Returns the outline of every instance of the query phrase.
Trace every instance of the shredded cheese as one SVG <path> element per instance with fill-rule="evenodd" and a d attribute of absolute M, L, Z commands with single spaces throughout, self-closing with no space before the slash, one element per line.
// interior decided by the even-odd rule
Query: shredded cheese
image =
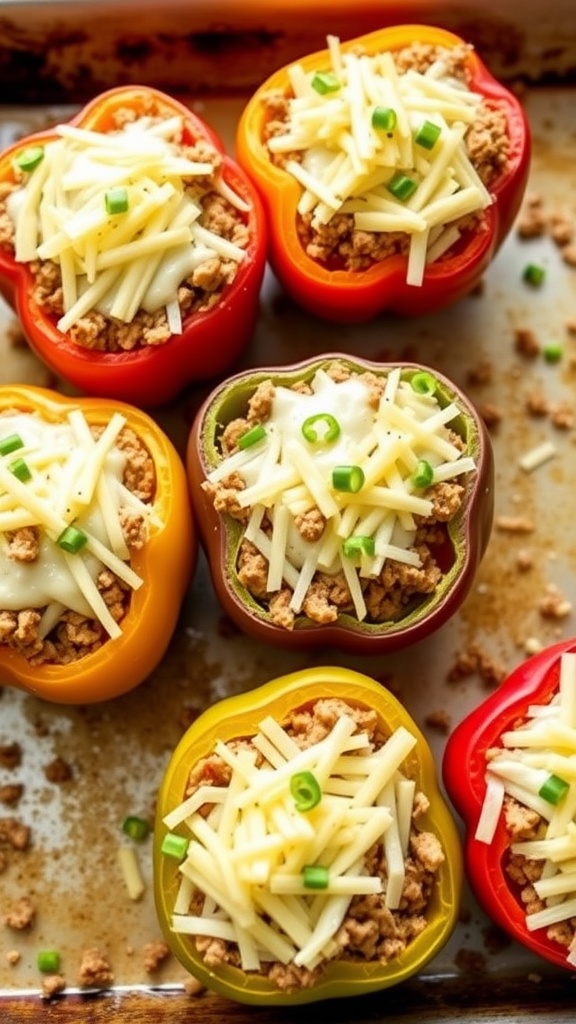
<path fill-rule="evenodd" d="M 404 865 L 412 819 L 415 784 L 401 770 L 417 741 L 407 728 L 398 727 L 377 747 L 368 732 L 361 730 L 345 705 L 331 730 L 321 739 L 301 749 L 283 725 L 270 715 L 261 721 L 248 749 L 217 742 L 213 749 L 232 770 L 228 786 L 202 784 L 164 816 L 163 825 L 189 838 L 188 849 L 178 868 L 179 884 L 171 919 L 172 930 L 193 936 L 210 936 L 238 946 L 243 970 L 258 970 L 268 959 L 313 969 L 335 951 L 334 937 L 355 895 L 379 894 L 390 909 L 398 908 L 404 883 Z M 311 772 L 321 788 L 317 804 L 307 810 L 298 810 L 290 783 L 303 770 Z M 382 867 L 376 874 L 368 874 L 366 856 L 376 843 L 381 847 Z M 304 869 L 317 867 L 326 875 L 320 889 L 306 884 Z M 256 764 L 255 750 L 265 758 Z M 204 897 L 200 905 L 194 894 Z"/>
<path fill-rule="evenodd" d="M 540 814 L 543 824 L 538 839 L 510 841 L 511 854 L 542 862 L 540 876 L 532 883 L 537 894 L 545 905 L 542 910 L 527 912 L 526 927 L 532 931 L 558 923 L 571 921 L 576 914 L 576 729 L 576 653 L 566 651 L 561 657 L 558 691 L 547 706 L 529 708 L 524 722 L 516 728 L 502 733 L 501 746 L 491 751 L 486 767 L 486 791 L 475 835 L 478 841 L 491 843 L 501 818 L 505 795 Z M 542 789 L 551 776 L 562 781 L 563 790 L 559 798 L 546 799 Z"/>
<path fill-rule="evenodd" d="M 104 567 L 109 569 L 132 590 L 138 589 L 144 581 L 130 564 L 130 554 L 120 521 L 120 510 L 133 508 L 142 516 L 145 532 L 162 527 L 159 518 L 151 507 L 130 493 L 122 481 L 127 456 L 116 443 L 125 422 L 124 416 L 113 415 L 96 439 L 80 407 L 72 407 L 69 412 L 47 419 L 40 413 L 6 411 L 0 419 L 0 439 L 16 435 L 22 443 L 15 452 L 0 455 L 0 607 L 7 610 L 35 608 L 41 612 L 40 636 L 45 637 L 55 627 L 65 611 L 70 610 L 97 620 L 111 639 L 121 635 L 121 627 L 112 615 L 97 586 L 98 577 Z M 38 553 L 33 562 L 11 558 L 9 534 L 25 527 L 35 528 L 39 532 Z M 84 532 L 85 544 L 72 554 L 59 545 L 58 538 L 71 524 Z M 16 454 L 24 460 L 30 472 L 29 479 L 22 481 L 9 469 Z"/>
<path fill-rule="evenodd" d="M 420 459 L 429 462 L 432 474 L 430 484 L 461 479 L 475 470 L 475 459 L 456 443 L 448 425 L 462 414 L 455 401 L 442 406 L 438 398 L 417 394 L 409 380 L 390 372 L 376 407 L 367 384 L 358 373 L 337 381 L 320 368 L 311 380 L 309 393 L 281 386 L 275 387 L 270 414 L 265 425 L 265 436 L 252 446 L 238 449 L 218 462 L 207 475 L 207 486 L 220 484 L 234 473 L 240 476 L 244 485 L 235 492 L 239 506 L 251 511 L 245 535 L 267 561 L 267 593 L 274 594 L 286 585 L 291 588 L 290 609 L 299 615 L 317 571 L 344 574 L 358 621 L 366 618 L 367 611 L 361 579 L 377 579 L 387 561 L 420 567 L 421 559 L 415 548 L 419 517 L 430 518 L 433 512 L 432 492 L 415 484 L 414 475 Z M 339 437 L 328 443 L 309 442 L 301 429 L 308 417 L 330 415 L 339 425 Z M 363 483 L 358 492 L 337 489 L 332 474 L 338 465 L 355 465 L 361 470 Z M 315 512 L 325 521 L 318 537 L 305 539 L 298 527 L 298 518 Z M 374 553 L 345 551 L 346 540 L 355 535 L 374 539 Z M 265 516 L 273 530 L 262 528 Z"/>
<path fill-rule="evenodd" d="M 328 37 L 329 67 L 338 84 L 324 95 L 312 87 L 315 71 L 307 73 L 298 63 L 288 70 L 292 88 L 284 130 L 266 139 L 271 156 L 299 153 L 301 159 L 289 158 L 284 167 L 300 184 L 302 191 L 298 207 L 299 214 L 311 214 L 313 230 L 327 224 L 338 213 L 351 213 L 357 229 L 372 232 L 406 232 L 410 237 L 407 281 L 416 287 L 422 283 L 426 265 L 440 257 L 459 238 L 459 232 L 448 231 L 456 222 L 489 206 L 493 200 L 468 157 L 465 139 L 483 99 L 464 84 L 446 76 L 440 81 L 433 68 L 423 74 L 415 70 L 397 71 L 391 51 L 364 56 L 342 50 L 338 38 Z M 407 201 L 395 196 L 388 187 L 398 171 L 408 175 L 414 182 L 414 193 Z M 424 120 L 441 129 L 432 148 L 425 148 L 414 141 Z M 394 111 L 396 125 L 385 131 L 374 126 L 372 116 L 379 106 Z M 444 235 L 444 244 L 433 244 L 430 231 L 439 225 Z"/>
<path fill-rule="evenodd" d="M 214 188 L 241 214 L 248 206 L 217 173 L 215 160 L 193 161 L 182 155 L 177 140 L 183 136 L 183 117 L 175 116 L 159 122 L 145 115 L 106 134 L 62 124 L 55 127 L 56 138 L 45 144 L 42 162 L 24 177 L 22 183 L 7 199 L 7 210 L 15 226 L 15 259 L 19 262 L 54 260 L 60 267 L 64 310 L 57 327 L 66 333 L 85 315 L 95 309 L 122 322 L 131 323 L 140 307 L 150 314 L 165 307 L 172 334 L 182 330 L 178 299 L 178 286 L 202 263 L 217 256 L 240 265 L 246 251 L 198 223 L 203 209 L 187 186 L 192 179 L 214 177 Z M 125 190 L 127 209 L 116 211 L 105 203 L 107 191 L 118 188 Z"/>

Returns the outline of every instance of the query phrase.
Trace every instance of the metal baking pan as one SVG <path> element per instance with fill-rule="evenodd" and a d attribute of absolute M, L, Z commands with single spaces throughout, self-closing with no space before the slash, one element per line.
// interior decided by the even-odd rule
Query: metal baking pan
<path fill-rule="evenodd" d="M 470 296 L 448 311 L 409 322 L 386 316 L 361 327 L 337 327 L 316 321 L 291 305 L 270 272 L 265 279 L 258 327 L 241 367 L 292 361 L 335 349 L 373 358 L 415 359 L 437 367 L 463 387 L 489 418 L 496 457 L 496 527 L 475 585 L 459 615 L 428 640 L 386 659 L 361 660 L 332 651 L 278 654 L 236 633 L 218 608 L 202 556 L 174 640 L 161 666 L 138 690 L 112 703 L 79 708 L 55 707 L 5 687 L 0 698 L 0 742 L 17 741 L 23 753 L 19 768 L 0 771 L 0 781 L 22 781 L 25 791 L 15 812 L 0 807 L 1 816 L 13 813 L 31 826 L 33 841 L 27 852 L 10 854 L 8 867 L 0 876 L 0 1018 L 3 1022 L 91 1020 L 185 1021 L 253 1021 L 255 1012 L 206 993 L 188 995 L 183 970 L 170 957 L 151 973 L 144 966 L 145 945 L 160 938 L 150 887 L 150 845 L 139 851 L 148 891 L 137 904 L 127 898 L 117 860 L 121 822 L 127 814 L 152 814 L 156 790 L 169 754 L 190 717 L 215 700 L 304 665 L 340 663 L 370 673 L 394 689 L 426 733 L 440 763 L 446 733 L 437 723 L 445 713 L 452 727 L 496 685 L 491 668 L 506 672 L 534 648 L 573 635 L 576 604 L 576 548 L 573 535 L 573 458 L 576 426 L 555 427 L 552 416 L 530 417 L 525 403 L 530 392 L 541 392 L 550 410 L 557 404 L 573 406 L 576 383 L 576 338 L 574 334 L 574 274 L 549 236 L 522 241 L 515 230 L 487 274 L 481 294 Z M 406 1020 L 498 1022 L 503 1019 L 557 1021 L 574 1019 L 574 978 L 566 971 L 554 971 L 509 941 L 492 926 L 466 890 L 456 935 L 422 975 L 384 995 L 329 1004 L 330 1017 L 345 1024 Z M 574 92 L 570 86 L 530 86 L 524 97 L 535 140 L 529 193 L 541 195 L 546 213 L 560 212 L 576 222 L 576 183 L 566 141 L 573 133 Z M 0 380 L 54 384 L 29 350 L 14 345 L 14 317 L 2 306 L 0 325 Z M 17 106 L 0 110 L 0 142 L 3 148 L 16 136 L 68 115 L 69 108 Z M 112 989 L 96 993 L 79 992 L 76 979 L 81 950 L 95 945 L 108 955 L 116 978 Z M 243 98 L 189 98 L 231 147 Z M 35 953 L 45 947 L 58 947 L 69 987 L 49 1004 L 41 995 Z M 156 415 L 183 453 L 189 421 L 207 388 L 196 388 Z M 542 345 L 553 339 L 562 342 L 563 357 L 552 365 L 540 355 L 529 360 L 516 349 L 515 332 L 528 327 Z M 33 928 L 12 933 L 2 923 L 4 908 L 26 893 L 37 908 Z M 530 474 L 519 469 L 518 458 L 543 440 L 553 440 L 557 456 Z M 548 268 L 544 285 L 534 291 L 521 278 L 526 262 L 540 262 Z M 538 604 L 552 589 L 570 604 L 561 617 L 543 615 Z M 483 654 L 477 671 L 453 677 L 460 655 L 474 647 Z M 502 518 L 521 515 L 532 519 L 533 531 L 521 536 L 501 528 Z M 72 769 L 69 781 L 51 784 L 44 773 L 57 756 Z M 291 1011 L 258 1009 L 261 1022 L 292 1020 Z M 527 572 L 517 570 L 518 548 L 530 549 L 533 567 Z M 15 947 L 22 955 L 11 967 L 6 955 Z"/>

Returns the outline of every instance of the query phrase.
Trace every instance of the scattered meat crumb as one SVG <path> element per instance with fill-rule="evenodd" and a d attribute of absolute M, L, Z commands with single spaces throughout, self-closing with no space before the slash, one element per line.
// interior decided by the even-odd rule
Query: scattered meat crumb
<path fill-rule="evenodd" d="M 29 827 L 17 819 L 13 818 L 0 818 L 0 845 L 6 844 L 17 850 L 22 851 L 29 848 L 31 836 L 31 832 Z"/>
<path fill-rule="evenodd" d="M 534 523 L 529 517 L 523 516 L 500 515 L 495 518 L 494 525 L 497 530 L 514 533 L 528 533 L 534 531 Z"/>
<path fill-rule="evenodd" d="M 13 769 L 20 766 L 22 759 L 22 748 L 18 742 L 14 741 L 0 745 L 0 767 L 8 769 Z"/>
<path fill-rule="evenodd" d="M 190 996 L 197 996 L 203 993 L 206 990 L 199 980 L 189 975 L 184 981 L 183 986 L 185 993 Z"/>
<path fill-rule="evenodd" d="M 17 950 L 13 949 L 6 952 L 6 959 L 7 963 L 11 966 L 16 966 L 21 959 L 21 953 Z"/>
<path fill-rule="evenodd" d="M 66 987 L 66 980 L 64 976 L 59 974 L 43 976 L 41 988 L 43 997 L 49 999 L 63 992 Z"/>
<path fill-rule="evenodd" d="M 547 586 L 545 595 L 538 601 L 538 610 L 541 616 L 548 619 L 562 619 L 568 617 L 572 611 L 572 605 L 570 601 L 565 598 L 553 583 Z"/>
<path fill-rule="evenodd" d="M 458 653 L 454 663 L 447 676 L 448 682 L 455 682 L 473 675 L 478 674 L 483 683 L 489 686 L 497 686 L 504 680 L 507 674 L 507 669 L 505 665 L 475 644 L 471 644 L 468 648 Z"/>
<path fill-rule="evenodd" d="M 438 710 L 429 712 L 425 718 L 425 724 L 430 727 L 444 734 L 448 734 L 451 728 L 452 720 L 450 715 L 445 709 L 440 709 Z"/>
<path fill-rule="evenodd" d="M 525 548 L 521 548 L 516 554 L 516 565 L 520 572 L 525 572 L 531 569 L 534 564 L 534 560 L 532 552 Z"/>
<path fill-rule="evenodd" d="M 90 948 L 83 951 L 78 976 L 78 983 L 83 988 L 103 988 L 111 986 L 114 981 L 114 975 L 107 957 L 97 948 Z"/>
<path fill-rule="evenodd" d="M 36 910 L 30 897 L 26 895 L 19 898 L 8 912 L 3 916 L 4 924 L 8 927 L 15 930 L 22 931 L 29 929 L 34 922 Z"/>
<path fill-rule="evenodd" d="M 9 784 L 0 785 L 0 803 L 6 805 L 13 806 L 17 804 L 21 798 L 24 791 L 24 787 L 23 784 L 17 783 L 7 783 Z"/>
<path fill-rule="evenodd" d="M 71 779 L 73 774 L 71 766 L 61 757 L 58 756 L 52 761 L 44 767 L 44 773 L 47 780 L 53 783 L 62 783 Z"/>
<path fill-rule="evenodd" d="M 157 940 L 146 943 L 144 947 L 144 970 L 148 973 L 152 973 L 158 969 L 161 965 L 170 955 L 170 950 L 168 945 L 163 941 Z"/>

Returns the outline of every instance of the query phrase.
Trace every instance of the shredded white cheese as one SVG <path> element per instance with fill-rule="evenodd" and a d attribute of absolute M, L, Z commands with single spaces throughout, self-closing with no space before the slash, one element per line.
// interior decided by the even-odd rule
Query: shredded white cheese
<path fill-rule="evenodd" d="M 548 705 L 529 708 L 525 721 L 516 728 L 506 731 L 501 738 L 501 746 L 490 751 L 486 767 L 486 792 L 475 836 L 480 842 L 491 843 L 501 818 L 504 798 L 506 794 L 524 806 L 537 812 L 544 822 L 538 839 L 511 841 L 511 853 L 542 862 L 541 877 L 533 882 L 534 889 L 545 905 L 542 910 L 530 912 L 526 915 L 527 928 L 532 931 L 575 918 L 576 912 L 576 653 L 566 651 L 561 658 L 559 686 L 558 691 Z M 549 800 L 542 790 L 552 775 L 563 784 L 560 797 Z M 569 948 L 576 948 L 576 939 Z"/>
<path fill-rule="evenodd" d="M 243 970 L 258 970 L 263 962 L 271 959 L 312 969 L 335 950 L 334 937 L 355 895 L 382 893 L 387 908 L 398 909 L 405 880 L 405 861 L 412 816 L 415 785 L 402 768 L 417 741 L 410 731 L 400 726 L 377 748 L 367 733 L 357 729 L 354 719 L 345 710 L 326 737 L 302 749 L 271 715 L 261 721 L 251 749 L 216 742 L 214 750 L 232 770 L 228 787 L 202 785 L 163 818 L 164 825 L 190 840 L 179 870 L 180 881 L 171 922 L 174 931 L 196 936 L 213 936 L 238 945 Z M 290 782 L 300 772 L 310 772 L 320 788 L 318 802 L 308 810 L 298 810 Z M 365 857 L 375 843 L 382 844 L 383 872 L 368 874 Z M 325 873 L 325 885 L 317 889 L 305 883 L 305 868 L 318 867 Z M 200 910 L 189 911 L 195 891 L 205 896 Z M 264 754 L 265 761 L 256 765 L 255 749 Z"/>
<path fill-rule="evenodd" d="M 423 396 L 395 372 L 390 373 L 376 408 L 367 383 L 357 373 L 337 382 L 322 368 L 312 378 L 309 393 L 282 386 L 275 387 L 271 413 L 265 424 L 265 436 L 251 446 L 226 456 L 206 475 L 209 484 L 219 484 L 234 472 L 240 475 L 245 486 L 236 492 L 239 505 L 252 511 L 245 535 L 268 561 L 267 592 L 273 594 L 286 585 L 294 591 L 289 607 L 298 615 L 316 572 L 344 573 L 359 621 L 368 616 L 360 578 L 377 578 L 388 560 L 420 567 L 421 561 L 415 547 L 418 517 L 430 518 L 434 506 L 427 487 L 415 483 L 415 472 L 422 459 L 431 469 L 430 485 L 460 478 L 475 471 L 475 459 L 455 443 L 448 426 L 462 414 L 455 402 L 442 406 L 437 394 Z M 303 424 L 313 416 L 321 416 L 317 429 L 322 432 L 322 416 L 332 417 L 338 424 L 339 436 L 332 441 L 309 442 L 302 430 Z M 334 485 L 333 472 L 340 465 L 359 467 L 364 481 L 358 492 L 340 490 Z M 297 516 L 318 509 L 326 523 L 319 540 L 305 540 L 297 526 Z M 347 539 L 357 536 L 373 541 L 374 552 L 346 550 Z M 271 534 L 261 526 L 265 515 L 273 526 Z"/>
<path fill-rule="evenodd" d="M 0 441 L 16 436 L 20 443 L 14 450 L 0 456 L 0 608 L 15 611 L 34 607 L 42 612 L 40 635 L 45 636 L 57 623 L 66 609 L 99 621 L 110 638 L 121 636 L 121 627 L 111 614 L 97 587 L 97 578 L 105 566 L 132 589 L 138 589 L 143 581 L 130 565 L 130 555 L 120 523 L 120 510 L 133 508 L 143 517 L 145 531 L 158 527 L 159 522 L 153 508 L 132 495 L 122 482 L 127 456 L 115 443 L 126 422 L 123 416 L 114 414 L 96 440 L 81 409 L 73 407 L 59 419 L 45 419 L 41 413 L 7 412 L 0 417 Z M 39 551 L 35 561 L 24 561 L 10 556 L 10 533 L 24 527 L 33 527 L 39 531 Z M 85 533 L 85 543 L 75 554 L 64 550 L 58 543 L 59 536 L 71 525 Z M 29 478 L 21 481 L 14 471 L 15 460 L 22 460 L 28 468 Z"/>
<path fill-rule="evenodd" d="M 318 229 L 340 212 L 353 215 L 356 229 L 369 232 L 406 232 L 410 237 L 407 279 L 410 285 L 421 286 L 427 264 L 438 258 L 460 237 L 456 222 L 489 206 L 493 200 L 468 157 L 465 138 L 483 98 L 460 81 L 446 75 L 441 81 L 434 70 L 397 72 L 391 52 L 363 55 L 343 51 L 336 36 L 328 39 L 329 66 L 308 73 L 298 64 L 288 70 L 294 95 L 289 100 L 285 129 L 266 141 L 271 155 L 301 153 L 301 160 L 288 159 L 285 168 L 303 188 L 298 207 L 299 214 L 312 214 L 311 228 Z M 440 131 L 431 148 L 417 141 L 419 131 L 425 121 Z M 374 125 L 372 116 L 380 107 L 392 111 L 395 122 L 388 130 Z M 391 184 L 399 173 L 409 179 L 412 191 L 404 198 L 398 196 Z M 333 77 L 326 90 L 313 88 L 318 72 Z"/>
<path fill-rule="evenodd" d="M 55 127 L 57 138 L 45 144 L 43 158 L 36 168 L 24 174 L 22 184 L 7 197 L 7 210 L 15 226 L 15 257 L 18 262 L 55 260 L 61 271 L 64 312 L 57 325 L 65 333 L 92 309 L 129 324 L 140 308 L 151 314 L 164 307 L 172 334 L 182 332 L 178 295 L 179 285 L 201 264 L 217 256 L 239 264 L 246 256 L 245 250 L 198 223 L 203 209 L 187 187 L 192 180 L 213 176 L 215 189 L 241 213 L 248 206 L 215 172 L 215 163 L 209 160 L 195 161 L 183 156 L 175 139 L 182 137 L 183 117 L 177 116 L 160 121 L 144 116 L 109 133 L 100 133 L 62 124 Z M 120 190 L 125 202 L 117 209 L 106 200 L 114 190 Z"/>

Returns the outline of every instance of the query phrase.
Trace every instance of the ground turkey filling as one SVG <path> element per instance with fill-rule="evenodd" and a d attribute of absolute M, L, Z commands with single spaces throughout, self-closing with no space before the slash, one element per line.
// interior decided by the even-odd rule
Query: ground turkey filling
<path fill-rule="evenodd" d="M 164 344 L 171 337 L 165 307 L 151 313 L 139 309 L 130 323 L 115 320 L 93 309 L 83 317 L 69 330 L 69 338 L 82 347 L 98 351 L 117 352 Z M 214 188 L 222 167 L 222 155 L 205 141 L 199 140 L 188 146 L 175 137 L 172 142 L 181 146 L 182 155 L 192 161 L 213 163 L 212 175 L 187 180 L 186 191 L 203 207 L 198 224 L 245 250 L 249 244 L 249 230 L 245 217 L 221 195 Z M 207 311 L 219 303 L 224 287 L 233 281 L 239 265 L 234 260 L 215 255 L 200 264 L 177 290 L 182 319 L 195 313 Z M 29 264 L 35 280 L 34 301 L 56 320 L 64 314 L 60 268 L 58 262 L 47 260 Z M 143 96 L 141 108 L 138 113 L 128 108 L 116 110 L 114 121 L 116 129 L 121 130 L 126 123 L 144 116 L 161 120 L 172 114 L 151 98 L 146 102 Z M 14 225 L 6 209 L 6 197 L 18 185 L 5 182 L 0 185 L 0 247 L 14 251 Z"/>
<path fill-rule="evenodd" d="M 464 500 L 465 488 L 462 483 L 443 481 L 428 487 L 426 495 L 433 503 L 432 515 L 426 519 L 415 516 L 418 523 L 414 547 L 421 560 L 418 567 L 390 559 L 386 561 L 378 578 L 362 578 L 361 582 L 368 613 L 367 621 L 374 623 L 397 621 L 407 614 L 421 600 L 435 592 L 445 573 L 439 559 L 447 548 L 446 526 L 458 513 Z M 249 541 L 243 538 L 239 547 L 237 570 L 239 581 L 268 611 L 273 622 L 286 629 L 293 629 L 297 617 L 290 607 L 292 589 L 285 584 L 274 594 L 267 593 L 268 559 Z M 302 608 L 302 616 L 316 624 L 323 625 L 336 622 L 341 614 L 354 614 L 353 601 L 343 571 L 333 574 L 317 571 L 308 589 Z M 250 427 L 266 421 L 270 417 L 275 388 L 271 380 L 259 385 L 249 402 L 246 417 L 234 419 L 225 426 L 220 442 L 222 455 L 226 457 L 236 451 L 238 438 Z M 238 493 L 245 487 L 240 472 L 235 472 L 219 483 L 203 482 L 202 486 L 213 502 L 216 511 L 246 524 L 252 510 L 238 505 Z M 318 508 L 314 508 L 295 520 L 302 539 L 313 542 L 321 537 L 327 522 Z M 377 408 L 386 379 L 371 372 L 358 375 L 370 389 L 370 404 Z M 336 361 L 326 369 L 335 381 L 346 379 L 352 372 Z M 461 449 L 465 447 L 462 437 L 449 430 L 449 441 Z M 295 386 L 301 391 L 309 388 L 305 382 Z"/>
<path fill-rule="evenodd" d="M 64 611 L 54 629 L 45 638 L 39 635 L 38 629 L 43 609 L 24 608 L 18 611 L 0 610 L 0 643 L 14 649 L 35 665 L 47 664 L 62 665 L 68 664 L 96 651 L 107 641 L 107 634 L 98 621 L 71 610 Z M 148 503 L 153 500 L 156 482 L 153 460 L 145 446 L 131 429 L 124 427 L 114 444 L 127 455 L 123 479 L 125 486 L 142 501 Z M 130 588 L 106 567 L 102 566 L 95 583 L 116 622 L 122 622 L 130 602 Z M 15 562 L 32 563 L 38 556 L 40 536 L 38 527 L 26 527 L 7 534 L 8 557 Z M 119 517 L 125 542 L 131 553 L 141 549 L 147 540 L 147 523 L 141 514 L 133 509 L 120 509 Z M 95 437 L 100 433 L 100 429 L 92 429 Z"/>
<path fill-rule="evenodd" d="M 533 886 L 542 876 L 545 861 L 529 859 L 523 855 L 510 853 L 505 865 L 505 871 L 516 890 L 525 913 L 530 914 L 544 910 L 548 903 L 539 897 Z M 513 843 L 527 841 L 542 838 L 546 824 L 537 812 L 516 801 L 508 795 L 504 799 L 504 812 L 506 829 Z M 550 925 L 546 929 L 546 934 L 549 939 L 567 948 L 572 948 L 576 935 L 576 917 Z"/>
<path fill-rule="evenodd" d="M 298 215 L 298 230 L 301 243 L 308 256 L 321 263 L 351 271 L 360 271 L 397 253 L 408 254 L 410 236 L 402 232 L 370 232 L 354 229 L 353 215 L 336 213 L 326 225 L 312 226 L 312 214 Z M 489 188 L 506 168 L 509 156 L 509 144 L 506 117 L 502 110 L 484 101 L 479 106 L 476 118 L 464 138 L 469 159 L 485 186 Z M 466 44 L 450 49 L 424 44 L 415 43 L 392 54 L 399 75 L 411 69 L 423 73 L 440 58 L 444 63 L 447 76 L 455 78 L 469 85 L 468 59 L 470 50 Z M 289 95 L 276 91 L 266 94 L 263 100 L 266 112 L 264 140 L 285 133 L 288 116 Z M 302 161 L 302 152 L 270 154 L 270 159 L 278 166 L 284 166 L 288 160 Z M 481 215 L 474 215 L 458 222 L 459 226 L 478 229 L 482 220 Z M 452 250 L 447 250 L 444 256 L 450 255 Z"/>
<path fill-rule="evenodd" d="M 417 829 L 417 822 L 429 809 L 429 801 L 423 792 L 415 792 L 408 856 L 405 862 L 406 875 L 400 906 L 396 911 L 385 906 L 385 893 L 353 897 L 347 915 L 335 936 L 338 949 L 334 959 L 357 963 L 378 962 L 385 964 L 397 957 L 427 926 L 427 912 L 438 874 L 445 858 L 440 842 L 434 833 Z M 365 733 L 373 750 L 379 749 L 385 741 L 377 713 L 371 709 L 352 706 L 336 698 L 326 698 L 294 711 L 282 726 L 302 750 L 319 742 L 331 732 L 340 716 L 346 714 L 355 720 L 358 732 Z M 312 971 L 292 964 L 263 963 L 261 969 L 280 990 L 289 991 L 315 986 L 327 966 L 325 961 Z M 227 786 L 230 780 L 230 769 L 216 753 L 199 762 L 191 772 L 185 796 L 189 796 L 201 785 Z M 229 942 L 209 937 L 196 937 L 194 941 L 206 965 L 214 970 L 223 964 L 240 965 L 238 948 Z M 383 844 L 379 842 L 372 847 L 366 860 L 366 873 L 381 876 L 385 890 L 386 866 Z M 203 904 L 204 894 L 196 892 L 190 913 L 200 913 Z M 239 740 L 228 744 L 233 750 L 245 746 L 252 749 L 251 740 Z"/>

